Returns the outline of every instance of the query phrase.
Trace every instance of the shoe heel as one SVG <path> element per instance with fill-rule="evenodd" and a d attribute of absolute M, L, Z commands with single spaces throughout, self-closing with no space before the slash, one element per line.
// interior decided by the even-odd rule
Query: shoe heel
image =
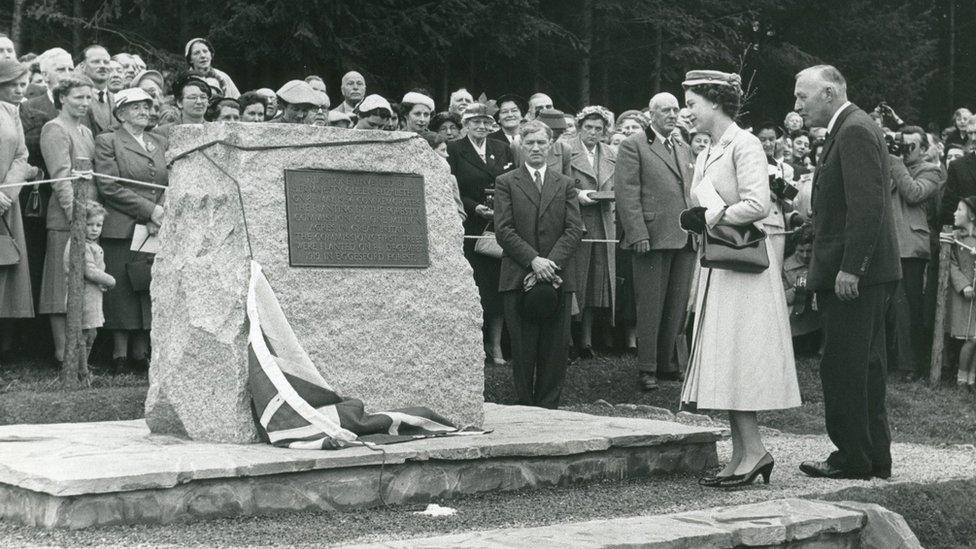
<path fill-rule="evenodd" d="M 768 485 L 770 480 L 771 474 L 774 464 L 772 462 L 760 469 L 759 472 L 762 475 L 764 484 Z"/>

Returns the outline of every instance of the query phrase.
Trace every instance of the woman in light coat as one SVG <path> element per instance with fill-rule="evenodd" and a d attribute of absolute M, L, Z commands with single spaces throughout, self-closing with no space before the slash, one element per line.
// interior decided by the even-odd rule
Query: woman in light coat
<path fill-rule="evenodd" d="M 579 136 L 571 141 L 571 158 L 569 175 L 579 193 L 577 197 L 586 232 L 585 239 L 612 240 L 616 236 L 614 201 L 595 201 L 589 197 L 593 192 L 612 191 L 616 154 L 613 149 L 603 142 L 613 123 L 613 113 L 600 106 L 588 106 L 575 116 Z M 612 242 L 581 243 L 576 253 L 576 294 L 581 318 L 580 355 L 583 359 L 592 357 L 592 331 L 595 314 L 599 309 L 609 309 L 611 322 L 613 318 L 616 289 L 615 247 Z"/>
<path fill-rule="evenodd" d="M 22 187 L 13 186 L 0 189 L 0 234 L 9 234 L 20 253 L 20 260 L 17 264 L 0 268 L 0 337 L 9 338 L 10 329 L 2 319 L 33 318 L 34 312 L 23 223 L 18 196 Z M 3 100 L 9 95 L 15 95 L 23 89 L 21 83 L 29 73 L 28 67 L 14 61 L 2 61 L 0 65 L 0 88 L 19 86 L 12 94 L 3 93 L 0 99 L 0 185 L 21 183 L 30 178 L 34 170 L 27 162 L 28 154 L 18 106 Z"/>
<path fill-rule="evenodd" d="M 783 245 L 772 240 L 786 238 L 781 235 L 767 237 L 764 242 L 769 258 L 769 267 L 758 274 L 703 267 L 699 275 L 693 345 L 681 401 L 701 409 L 729 410 L 733 447 L 732 460 L 717 475 L 700 479 L 702 486 L 729 487 L 751 484 L 760 474 L 768 484 L 774 461 L 763 445 L 757 422 L 757 411 L 799 407 L 800 400 L 786 303 L 781 280 L 782 259 L 777 251 Z M 692 111 L 697 129 L 712 134 L 714 143 L 698 157 L 691 191 L 693 208 L 682 213 L 682 227 L 698 234 L 717 224 L 741 226 L 755 224 L 771 233 L 783 224 L 774 212 L 764 151 L 758 139 L 735 124 L 742 96 L 738 75 L 709 71 L 691 71 L 684 84 L 687 107 Z"/>

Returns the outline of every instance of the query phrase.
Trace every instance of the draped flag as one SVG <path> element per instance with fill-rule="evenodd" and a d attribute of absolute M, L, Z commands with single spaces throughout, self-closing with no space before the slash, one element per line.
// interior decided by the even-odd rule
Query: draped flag
<path fill-rule="evenodd" d="M 278 301 L 259 264 L 252 261 L 247 303 L 247 314 L 249 322 L 248 352 L 249 360 L 249 387 L 255 412 L 262 432 L 270 443 L 276 446 L 298 449 L 335 449 L 367 443 L 383 444 L 436 436 L 483 433 L 479 431 L 460 430 L 443 417 L 424 407 L 413 407 L 367 414 L 361 400 L 341 397 L 329 385 L 316 368 L 300 344 L 285 317 Z"/>

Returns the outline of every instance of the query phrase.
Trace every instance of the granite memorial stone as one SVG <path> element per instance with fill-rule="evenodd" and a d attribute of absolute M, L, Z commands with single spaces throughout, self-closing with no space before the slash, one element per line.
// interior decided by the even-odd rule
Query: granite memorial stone
<path fill-rule="evenodd" d="M 247 388 L 248 366 L 245 304 L 251 255 L 262 267 L 297 337 L 326 380 L 341 394 L 363 399 L 369 411 L 424 404 L 461 424 L 481 425 L 483 410 L 483 374 L 480 305 L 469 267 L 461 253 L 462 231 L 447 167 L 421 137 L 404 133 L 340 129 L 293 125 L 231 123 L 176 126 L 169 155 L 171 171 L 160 250 L 153 269 L 153 354 L 145 416 L 151 431 L 217 442 L 252 442 L 258 438 Z"/>

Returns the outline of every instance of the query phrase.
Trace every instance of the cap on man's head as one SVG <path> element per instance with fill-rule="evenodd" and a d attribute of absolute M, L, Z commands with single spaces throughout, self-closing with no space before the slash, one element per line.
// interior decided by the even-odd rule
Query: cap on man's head
<path fill-rule="evenodd" d="M 356 108 L 356 112 L 363 113 L 378 109 L 386 109 L 390 114 L 392 116 L 393 109 L 387 100 L 379 94 L 372 94 L 365 97 Z"/>
<path fill-rule="evenodd" d="M 29 66 L 21 63 L 14 59 L 6 59 L 1 61 L 0 62 L 0 84 L 11 82 L 30 72 Z"/>
<path fill-rule="evenodd" d="M 563 130 L 567 129 L 566 117 L 565 113 L 556 109 L 545 109 L 538 114 L 537 119 L 545 124 L 554 130 Z"/>
<path fill-rule="evenodd" d="M 281 100 L 289 104 L 294 105 L 305 104 L 320 107 L 326 104 L 328 98 L 324 94 L 315 90 L 307 83 L 302 80 L 292 80 L 285 83 L 276 93 Z"/>

